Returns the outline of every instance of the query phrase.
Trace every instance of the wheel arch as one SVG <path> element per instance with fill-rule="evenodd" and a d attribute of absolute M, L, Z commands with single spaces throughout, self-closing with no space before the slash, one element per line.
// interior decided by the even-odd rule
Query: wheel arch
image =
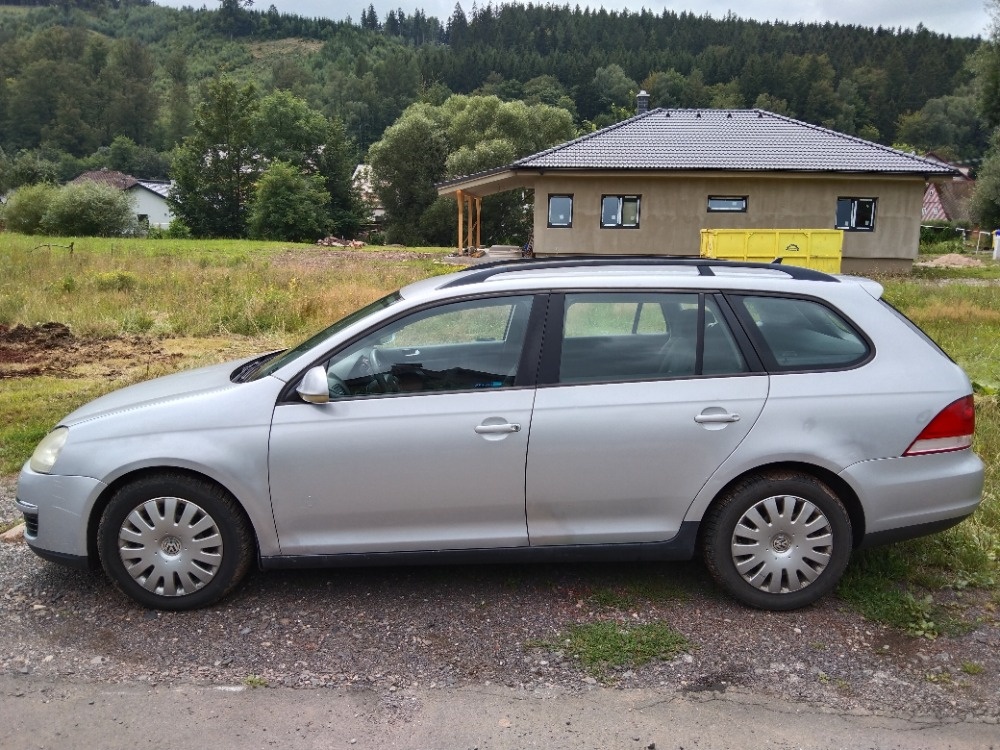
<path fill-rule="evenodd" d="M 87 554 L 89 566 L 94 569 L 100 569 L 100 556 L 98 550 L 98 528 L 104 511 L 117 491 L 122 487 L 144 478 L 160 475 L 171 475 L 204 482 L 213 485 L 230 496 L 243 516 L 251 533 L 255 556 L 259 557 L 259 542 L 257 536 L 257 530 L 250 516 L 238 498 L 231 490 L 218 480 L 201 472 L 186 468 L 169 466 L 139 468 L 119 476 L 105 488 L 95 502 L 88 519 L 87 530 Z"/>
<path fill-rule="evenodd" d="M 703 547 L 704 520 L 710 516 L 714 509 L 734 486 L 751 476 L 791 472 L 807 474 L 826 484 L 842 502 L 850 518 L 852 530 L 852 547 L 857 548 L 865 536 L 865 513 L 859 497 L 850 484 L 833 472 L 817 465 L 803 462 L 786 461 L 766 464 L 749 469 L 734 477 L 718 491 L 705 509 L 699 522 L 698 548 Z"/>

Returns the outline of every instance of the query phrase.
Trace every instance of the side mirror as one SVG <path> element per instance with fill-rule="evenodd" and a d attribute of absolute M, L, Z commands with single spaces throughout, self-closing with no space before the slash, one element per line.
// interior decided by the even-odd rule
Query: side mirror
<path fill-rule="evenodd" d="M 321 366 L 315 366 L 306 372 L 296 389 L 299 396 L 306 402 L 316 404 L 328 403 L 330 399 L 326 370 Z"/>

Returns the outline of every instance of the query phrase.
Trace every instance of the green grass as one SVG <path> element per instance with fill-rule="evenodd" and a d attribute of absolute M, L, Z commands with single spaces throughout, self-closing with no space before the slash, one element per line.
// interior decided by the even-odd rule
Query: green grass
<path fill-rule="evenodd" d="M 681 634 L 662 622 L 625 626 L 615 622 L 603 621 L 569 626 L 561 644 L 547 644 L 552 648 L 563 648 L 576 657 L 589 673 L 604 675 L 609 668 L 626 667 L 637 667 L 654 660 L 669 660 L 691 649 L 691 643 Z"/>

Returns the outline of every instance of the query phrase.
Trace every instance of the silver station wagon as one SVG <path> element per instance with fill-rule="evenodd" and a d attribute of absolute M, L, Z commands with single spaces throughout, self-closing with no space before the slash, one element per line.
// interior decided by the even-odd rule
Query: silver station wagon
<path fill-rule="evenodd" d="M 186 609 L 209 605 L 233 590 L 252 564 L 273 568 L 492 561 L 679 560 L 701 555 L 717 583 L 743 604 L 775 610 L 803 607 L 832 590 L 845 570 L 852 549 L 933 533 L 969 517 L 981 500 L 983 465 L 971 449 L 975 409 L 967 376 L 920 330 L 883 300 L 878 282 L 781 265 L 615 257 L 529 260 L 479 266 L 412 284 L 348 316 L 293 349 L 140 383 L 102 397 L 69 414 L 40 444 L 20 475 L 16 498 L 32 549 L 45 559 L 81 567 L 100 565 L 126 594 L 149 608 Z"/>

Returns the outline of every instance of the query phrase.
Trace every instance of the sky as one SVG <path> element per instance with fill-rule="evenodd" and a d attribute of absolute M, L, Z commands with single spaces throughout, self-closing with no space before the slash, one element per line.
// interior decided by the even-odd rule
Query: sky
<path fill-rule="evenodd" d="M 738 16 L 762 21 L 815 22 L 836 22 L 870 27 L 913 28 L 922 23 L 929 30 L 954 36 L 988 36 L 991 16 L 986 7 L 999 0 L 595 0 L 566 0 L 555 4 L 596 8 L 640 10 L 644 7 L 656 13 L 669 10 L 723 18 L 730 9 Z M 257 10 L 265 10 L 273 3 L 279 11 L 310 17 L 351 18 L 358 23 L 363 9 L 373 4 L 381 20 L 390 9 L 404 9 L 408 14 L 419 8 L 444 22 L 453 12 L 457 0 L 256 0 L 253 7 Z M 218 7 L 216 2 L 200 0 L 155 0 L 158 4 L 171 6 Z M 467 15 L 471 15 L 473 0 L 458 0 Z M 534 0 L 538 5 L 546 0 Z"/>

